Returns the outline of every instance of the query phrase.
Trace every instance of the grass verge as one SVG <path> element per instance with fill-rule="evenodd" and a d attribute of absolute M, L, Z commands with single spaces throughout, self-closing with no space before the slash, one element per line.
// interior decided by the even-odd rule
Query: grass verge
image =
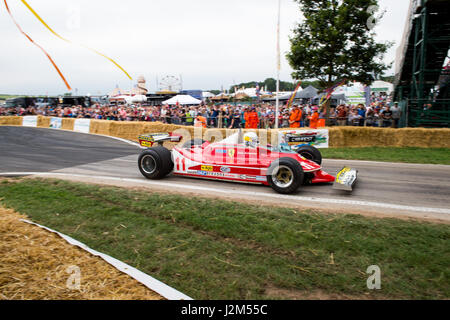
<path fill-rule="evenodd" d="M 0 183 L 0 197 L 2 204 L 27 215 L 34 221 L 69 235 L 93 248 L 126 262 L 196 299 L 284 299 L 318 297 L 311 294 L 318 293 L 324 298 L 354 298 L 441 299 L 450 297 L 450 226 L 393 219 L 381 219 L 350 215 L 329 215 L 283 208 L 247 205 L 228 201 L 159 194 L 119 188 L 97 186 L 56 180 L 25 179 L 21 180 L 5 180 Z M 382 290 L 368 290 L 366 269 L 372 265 L 378 265 L 382 272 Z"/>
<path fill-rule="evenodd" d="M 450 149 L 446 148 L 424 148 L 406 147 L 402 148 L 386 147 L 369 147 L 365 148 L 339 148 L 321 149 L 321 152 L 324 158 L 333 159 L 360 160 L 374 161 L 393 162 L 428 164 L 439 164 L 450 165 Z"/>

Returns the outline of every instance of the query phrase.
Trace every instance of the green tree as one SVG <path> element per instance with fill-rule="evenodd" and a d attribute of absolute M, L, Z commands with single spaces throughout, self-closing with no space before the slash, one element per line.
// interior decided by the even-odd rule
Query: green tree
<path fill-rule="evenodd" d="M 309 81 L 307 80 L 303 80 L 302 83 L 302 87 L 305 88 L 311 85 L 312 86 L 316 88 L 322 88 L 321 86 L 321 82 L 318 80 Z"/>
<path fill-rule="evenodd" d="M 368 85 L 374 80 L 372 74 L 381 74 L 391 66 L 383 63 L 384 55 L 392 44 L 388 42 L 384 43 L 376 43 L 373 27 L 384 15 L 372 7 L 377 5 L 379 0 L 296 0 L 299 4 L 305 20 L 298 24 L 291 39 L 291 49 L 287 56 L 290 65 L 295 70 L 292 76 L 296 79 L 319 79 L 322 88 L 329 88 L 337 81 L 344 78 L 350 81 L 357 81 Z"/>

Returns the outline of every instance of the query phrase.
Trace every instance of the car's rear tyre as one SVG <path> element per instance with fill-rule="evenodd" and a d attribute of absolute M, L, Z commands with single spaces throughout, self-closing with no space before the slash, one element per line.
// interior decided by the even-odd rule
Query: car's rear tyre
<path fill-rule="evenodd" d="M 167 149 L 161 146 L 150 148 L 143 151 L 139 157 L 138 162 L 139 170 L 146 178 L 154 180 L 161 179 L 171 173 L 174 167 L 171 152 Z"/>
<path fill-rule="evenodd" d="M 267 174 L 267 180 L 272 189 L 279 193 L 284 194 L 291 194 L 296 192 L 303 183 L 305 175 L 303 170 L 300 164 L 297 160 L 290 158 L 285 157 L 274 161 L 269 168 Z"/>
<path fill-rule="evenodd" d="M 193 147 L 194 146 L 201 146 L 207 141 L 205 141 L 201 139 L 192 139 L 192 140 L 185 142 L 182 147 L 184 149 L 189 149 Z"/>
<path fill-rule="evenodd" d="M 312 146 L 301 146 L 297 151 L 297 153 L 308 160 L 312 161 L 320 165 L 322 164 L 322 156 L 320 151 L 316 148 Z"/>

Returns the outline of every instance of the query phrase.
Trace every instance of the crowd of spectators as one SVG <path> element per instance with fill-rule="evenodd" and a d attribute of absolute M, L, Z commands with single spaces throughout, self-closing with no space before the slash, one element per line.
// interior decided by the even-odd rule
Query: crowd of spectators
<path fill-rule="evenodd" d="M 184 106 L 146 106 L 138 105 L 130 106 L 102 105 L 96 104 L 89 107 L 80 106 L 62 107 L 34 107 L 0 108 L 0 115 L 38 115 L 68 118 L 84 118 L 121 121 L 158 121 L 169 124 L 196 125 L 206 127 L 233 128 L 275 128 L 275 106 L 271 104 L 263 104 L 243 105 L 226 104 L 216 105 Z M 347 126 L 398 127 L 401 113 L 397 105 L 390 107 L 386 101 L 386 97 L 373 95 L 371 104 L 367 108 L 364 104 L 356 105 L 348 105 L 344 104 L 330 108 L 330 125 Z M 280 105 L 279 126 L 283 128 L 292 127 L 316 127 L 324 123 L 319 121 L 326 118 L 325 109 L 309 104 L 295 105 L 289 108 L 285 105 Z"/>

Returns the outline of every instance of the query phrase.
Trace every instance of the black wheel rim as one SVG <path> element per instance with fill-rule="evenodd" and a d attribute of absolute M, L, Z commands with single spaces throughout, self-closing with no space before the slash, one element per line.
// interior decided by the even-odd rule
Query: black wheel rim
<path fill-rule="evenodd" d="M 287 166 L 281 165 L 274 170 L 272 174 L 272 180 L 275 185 L 280 188 L 287 188 L 291 186 L 294 182 L 294 174 L 292 169 Z"/>
<path fill-rule="evenodd" d="M 157 165 L 156 166 L 156 161 L 153 156 L 149 155 L 145 155 L 141 160 L 141 166 L 143 170 L 146 174 L 152 174 L 156 171 Z"/>

